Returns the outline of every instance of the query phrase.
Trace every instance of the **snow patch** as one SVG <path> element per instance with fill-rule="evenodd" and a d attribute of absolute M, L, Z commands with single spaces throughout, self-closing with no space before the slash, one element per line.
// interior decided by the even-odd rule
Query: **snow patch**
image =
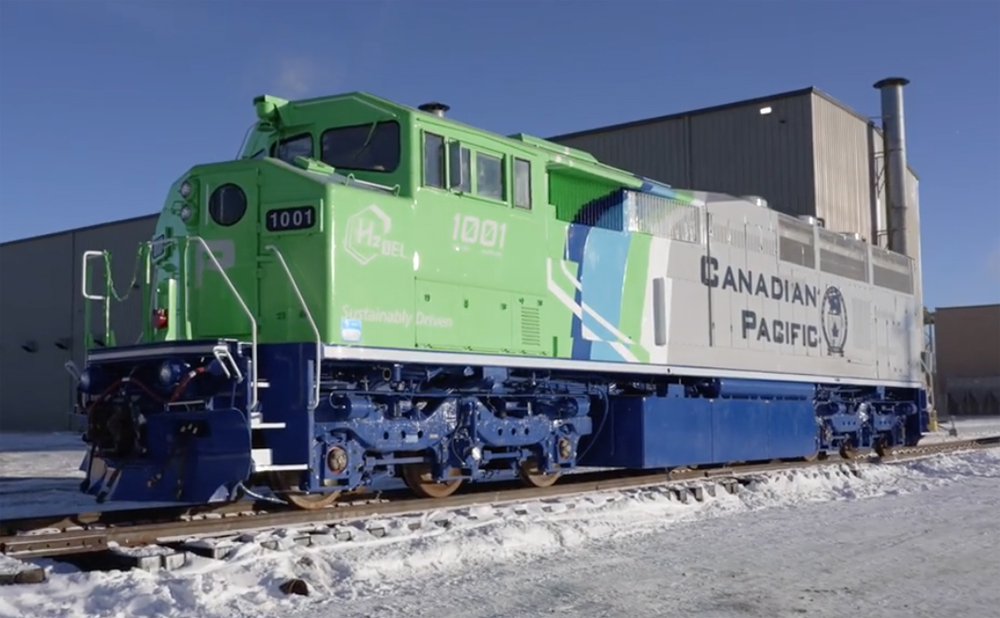
<path fill-rule="evenodd" d="M 245 535 L 224 561 L 193 557 L 186 566 L 171 572 L 120 571 L 80 573 L 65 565 L 51 566 L 49 583 L 0 589 L 0 615 L 62 618 L 84 615 L 98 617 L 174 617 L 198 615 L 206 618 L 274 616 L 308 610 L 336 616 L 345 601 L 372 601 L 384 597 L 421 599 L 429 577 L 457 581 L 471 577 L 485 577 L 497 565 L 522 564 L 530 572 L 530 561 L 564 553 L 569 561 L 585 545 L 619 539 L 653 538 L 673 527 L 768 509 L 799 509 L 820 503 L 852 501 L 923 492 L 959 483 L 1000 479 L 1000 448 L 985 451 L 940 455 L 902 464 L 863 464 L 860 479 L 837 467 L 758 475 L 736 495 L 721 490 L 701 502 L 681 503 L 662 487 L 623 490 L 510 505 L 485 505 L 435 513 L 383 518 L 361 526 L 344 526 L 352 531 L 351 540 L 337 541 L 337 534 L 313 535 L 314 544 L 308 547 L 293 542 L 302 530 L 283 530 L 267 534 Z M 311 590 L 308 597 L 282 594 L 279 585 L 291 578 L 304 579 Z M 276 550 L 265 549 L 259 542 L 281 540 Z"/>

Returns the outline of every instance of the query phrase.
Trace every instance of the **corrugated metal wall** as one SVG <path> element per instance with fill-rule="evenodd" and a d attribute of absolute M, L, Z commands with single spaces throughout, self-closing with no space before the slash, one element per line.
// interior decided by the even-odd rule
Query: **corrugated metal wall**
<path fill-rule="evenodd" d="M 691 139 L 690 156 L 693 183 L 688 188 L 721 192 L 736 195 L 757 195 L 765 198 L 773 209 L 792 214 L 813 214 L 813 157 L 811 143 L 810 97 L 806 95 L 778 100 L 766 105 L 772 109 L 771 114 L 761 115 L 761 105 L 733 107 L 717 112 L 691 116 Z"/>
<path fill-rule="evenodd" d="M 680 187 L 690 187 L 693 181 L 691 167 L 689 117 L 680 119 L 632 126 L 596 133 L 591 133 L 553 141 L 589 152 L 604 163 L 625 169 L 640 175 Z"/>
<path fill-rule="evenodd" d="M 764 197 L 773 208 L 794 214 L 813 214 L 812 131 L 810 93 L 799 96 L 778 99 L 769 103 L 729 107 L 712 112 L 674 117 L 661 121 L 553 138 L 557 142 L 589 152 L 601 161 L 678 187 Z M 772 107 L 771 114 L 762 115 L 759 109 L 764 105 Z"/>
<path fill-rule="evenodd" d="M 54 431 L 68 428 L 67 413 L 71 410 L 73 389 L 71 377 L 62 366 L 70 359 L 82 365 L 84 301 L 81 294 L 81 258 L 84 250 L 108 250 L 112 252 L 112 275 L 119 295 L 126 297 L 139 244 L 152 237 L 157 217 L 151 216 L 0 245 L 0 405 L 0 431 Z M 133 290 L 124 303 L 112 303 L 112 326 L 119 344 L 134 341 L 141 331 L 143 317 L 138 290 Z M 99 293 L 103 288 L 102 270 L 96 260 L 92 264 L 92 292 Z M 94 305 L 92 320 L 95 335 L 102 332 L 99 306 Z M 36 350 L 29 352 L 21 347 L 29 342 L 35 342 Z"/>
<path fill-rule="evenodd" d="M 909 195 L 910 202 L 915 207 L 907 213 L 907 228 L 906 235 L 909 255 L 915 261 L 915 269 L 917 273 L 915 295 L 921 306 L 923 305 L 922 286 L 922 262 L 919 205 L 919 181 L 911 171 L 907 172 L 907 191 Z"/>
<path fill-rule="evenodd" d="M 940 308 L 935 311 L 936 366 L 939 376 L 948 377 L 978 377 L 1000 375 L 1000 304 L 975 306 Z"/>
<path fill-rule="evenodd" d="M 850 112 L 820 96 L 812 96 L 812 142 L 815 167 L 815 215 L 825 220 L 826 228 L 836 232 L 858 232 L 867 239 L 872 240 L 872 205 L 876 184 L 877 170 L 872 162 L 872 129 L 868 124 Z"/>
<path fill-rule="evenodd" d="M 765 99 L 685 115 L 551 138 L 555 142 L 587 151 L 606 163 L 683 188 L 725 192 L 736 195 L 761 195 L 772 208 L 794 215 L 807 214 L 822 218 L 831 231 L 859 233 L 865 238 L 885 246 L 885 185 L 882 134 L 876 125 L 822 94 L 807 90 L 801 94 Z M 909 247 L 919 247 L 919 221 L 910 221 Z M 916 191 L 917 181 L 911 170 L 908 180 L 911 191 Z M 761 107 L 771 107 L 771 114 L 761 115 Z"/>
<path fill-rule="evenodd" d="M 0 431 L 13 429 L 34 430 L 53 430 L 65 427 L 64 415 L 71 400 L 72 382 L 62 365 L 72 358 L 72 322 L 73 312 L 71 293 L 74 285 L 72 232 L 21 242 L 0 245 Z M 38 346 L 34 352 L 24 351 L 22 345 Z M 57 343 L 65 345 L 69 350 L 57 348 Z"/>

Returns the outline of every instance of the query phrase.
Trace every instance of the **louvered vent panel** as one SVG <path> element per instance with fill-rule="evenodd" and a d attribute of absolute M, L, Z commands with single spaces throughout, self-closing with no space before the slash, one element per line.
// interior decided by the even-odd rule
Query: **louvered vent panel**
<path fill-rule="evenodd" d="M 538 307 L 521 306 L 521 344 L 525 346 L 537 347 L 541 345 L 541 335 L 540 312 Z"/>

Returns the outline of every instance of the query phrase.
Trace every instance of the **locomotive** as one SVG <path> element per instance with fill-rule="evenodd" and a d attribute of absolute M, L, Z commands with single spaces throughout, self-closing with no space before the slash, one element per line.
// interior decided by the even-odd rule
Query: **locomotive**
<path fill-rule="evenodd" d="M 914 297 L 916 271 L 911 259 L 770 208 L 762 199 L 682 189 L 603 164 L 588 153 L 524 134 L 498 135 L 455 121 L 442 103 L 408 107 L 362 92 L 295 101 L 264 95 L 254 100 L 257 119 L 235 160 L 194 166 L 170 187 L 152 239 L 141 246 L 145 327 L 138 344 L 111 344 L 110 293 L 90 290 L 91 266 L 111 259 L 105 251 L 85 253 L 83 294 L 102 310 L 105 346 L 88 345 L 73 412 L 86 427 L 83 492 L 108 500 L 204 503 L 264 493 L 303 509 L 325 508 L 343 495 L 395 480 L 423 497 L 448 497 L 463 483 L 513 479 L 541 488 L 580 466 L 648 469 L 843 455 L 915 444 L 928 427 L 927 401 L 920 377 L 920 309 Z"/>

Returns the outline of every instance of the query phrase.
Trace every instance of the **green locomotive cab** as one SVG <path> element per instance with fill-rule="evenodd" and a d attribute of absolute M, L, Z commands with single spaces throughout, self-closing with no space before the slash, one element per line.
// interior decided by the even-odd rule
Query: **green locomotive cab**
<path fill-rule="evenodd" d="M 261 343 L 319 339 L 334 344 L 557 355 L 560 342 L 544 333 L 547 317 L 545 273 L 529 266 L 517 247 L 544 251 L 549 242 L 548 210 L 536 208 L 547 201 L 542 165 L 545 151 L 529 140 L 490 137 L 442 116 L 442 104 L 429 104 L 418 110 L 390 104 L 370 95 L 357 93 L 293 103 L 265 95 L 255 100 L 258 119 L 237 160 L 196 166 L 173 188 L 153 242 L 175 246 L 155 252 L 152 261 L 157 273 L 152 339 L 224 337 L 249 340 L 255 332 Z M 352 327 L 358 319 L 367 323 L 362 334 Z M 443 235 L 449 243 L 427 242 L 427 238 Z"/>
<path fill-rule="evenodd" d="M 334 280 L 333 236 L 338 208 L 362 208 L 370 203 L 403 205 L 410 171 L 405 117 L 350 96 L 297 105 L 266 95 L 255 100 L 259 119 L 239 160 L 196 166 L 175 184 L 159 222 L 150 258 L 156 274 L 150 341 L 220 337 L 249 340 L 256 334 L 260 342 L 311 340 L 331 330 L 325 295 Z M 304 304 L 295 297 L 301 292 Z"/>

